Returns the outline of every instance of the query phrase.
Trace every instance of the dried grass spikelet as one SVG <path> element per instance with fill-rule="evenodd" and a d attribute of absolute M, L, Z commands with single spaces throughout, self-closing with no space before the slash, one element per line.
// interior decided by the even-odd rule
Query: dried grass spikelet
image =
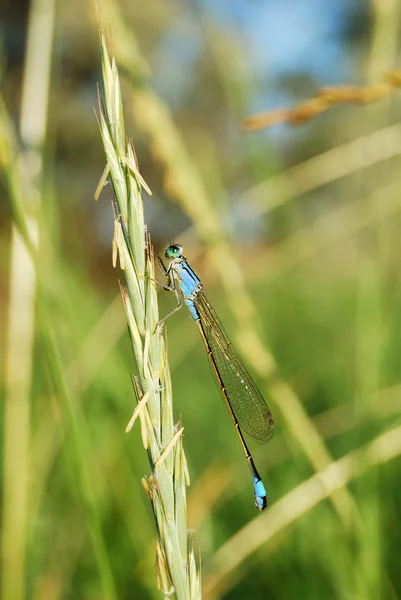
<path fill-rule="evenodd" d="M 123 301 L 126 312 L 131 343 L 137 367 L 137 374 L 132 380 L 138 404 L 127 426 L 128 432 L 139 417 L 143 444 L 147 451 L 152 472 L 150 476 L 142 480 L 153 509 L 158 535 L 156 552 L 157 582 L 165 595 L 173 595 L 179 599 L 193 599 L 201 597 L 199 574 L 192 547 L 188 552 L 186 496 L 186 487 L 189 483 L 188 468 L 182 444 L 183 427 L 180 422 L 175 428 L 173 419 L 171 382 L 164 339 L 160 328 L 155 280 L 153 251 L 144 221 L 141 191 L 151 192 L 140 174 L 132 142 L 126 141 L 122 101 L 117 68 L 114 59 L 109 57 L 103 33 L 100 31 L 104 94 L 104 100 L 99 99 L 98 120 L 106 157 L 106 166 L 95 195 L 97 199 L 108 177 L 114 193 L 115 232 L 113 242 L 113 264 L 119 263 L 125 275 L 125 284 L 120 286 Z"/>

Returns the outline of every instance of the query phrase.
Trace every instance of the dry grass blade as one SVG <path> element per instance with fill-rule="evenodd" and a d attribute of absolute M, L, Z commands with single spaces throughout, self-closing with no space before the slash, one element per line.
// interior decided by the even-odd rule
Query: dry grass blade
<path fill-rule="evenodd" d="M 188 555 L 187 543 L 186 504 L 187 467 L 182 442 L 182 426 L 175 432 L 173 417 L 171 384 L 164 341 L 158 322 L 159 321 L 152 248 L 144 222 L 141 189 L 150 190 L 140 175 L 132 144 L 125 139 L 124 120 L 118 74 L 115 62 L 109 58 L 104 37 L 101 32 L 101 43 L 104 91 L 105 95 L 104 104 L 99 102 L 99 124 L 104 146 L 110 179 L 114 193 L 115 233 L 113 245 L 113 262 L 118 258 L 125 275 L 126 285 L 120 287 L 126 311 L 131 342 L 136 361 L 138 374 L 134 379 L 134 387 L 139 402 L 126 430 L 131 428 L 138 415 L 140 419 L 142 439 L 149 456 L 152 472 L 151 476 L 143 481 L 153 509 L 159 538 L 157 548 L 157 581 L 166 595 L 174 594 L 177 599 L 200 598 L 200 586 L 193 583 L 196 578 L 196 568 Z"/>
<path fill-rule="evenodd" d="M 256 131 L 283 123 L 287 123 L 291 125 L 298 125 L 308 121 L 326 111 L 334 105 L 340 103 L 369 104 L 385 98 L 396 91 L 401 86 L 401 73 L 398 69 L 389 72 L 386 76 L 384 81 L 370 84 L 364 86 L 350 85 L 327 86 L 317 90 L 314 97 L 300 103 L 291 109 L 279 108 L 246 118 L 243 124 L 245 128 L 251 131 Z"/>
<path fill-rule="evenodd" d="M 213 571 L 205 582 L 205 591 L 208 598 L 219 597 L 223 592 L 230 588 L 230 584 L 233 580 L 232 573 L 245 559 L 260 547 L 274 538 L 303 515 L 335 491 L 340 489 L 375 465 L 386 463 L 401 454 L 401 425 L 380 435 L 371 442 L 333 462 L 321 472 L 315 474 L 290 491 L 272 506 L 270 510 L 259 516 L 243 528 L 216 552 L 213 563 Z"/>
<path fill-rule="evenodd" d="M 401 126 L 397 124 L 374 131 L 368 135 L 359 137 L 325 152 L 287 169 L 284 173 L 276 175 L 251 187 L 242 195 L 242 202 L 244 206 L 251 202 L 258 214 L 263 215 L 311 191 L 340 179 L 351 175 L 358 171 L 368 169 L 380 163 L 398 157 L 401 151 Z"/>

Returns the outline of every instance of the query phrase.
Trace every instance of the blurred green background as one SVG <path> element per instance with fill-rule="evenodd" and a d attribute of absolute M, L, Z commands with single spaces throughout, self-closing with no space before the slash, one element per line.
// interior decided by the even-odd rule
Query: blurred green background
<path fill-rule="evenodd" d="M 400 266 L 401 187 L 398 181 L 401 148 L 400 93 L 371 106 L 338 106 L 301 127 L 280 126 L 266 132 L 246 133 L 240 121 L 253 112 L 301 102 L 323 85 L 378 82 L 399 64 L 401 9 L 399 0 L 356 0 L 330 3 L 323 0 L 146 1 L 102 0 L 99 12 L 121 75 L 127 132 L 134 140 L 142 175 L 154 193 L 144 197 L 145 217 L 157 253 L 161 254 L 171 238 L 179 242 L 267 398 L 276 422 L 276 434 L 268 446 L 251 445 L 268 491 L 271 508 L 256 515 L 249 474 L 227 411 L 221 402 L 196 328 L 184 309 L 166 323 L 176 416 L 185 426 L 184 443 L 192 481 L 188 494 L 190 535 L 201 550 L 204 597 L 295 599 L 400 599 L 401 488 L 399 483 L 401 443 L 401 295 Z M 135 372 L 117 280 L 123 275 L 111 265 L 112 227 L 111 188 L 106 185 L 97 204 L 92 200 L 105 160 L 94 111 L 101 74 L 95 3 L 2 0 L 0 24 L 1 105 L 0 110 L 1 377 L 2 421 L 2 596 L 3 600 L 106 598 L 160 598 L 155 582 L 155 530 L 152 512 L 140 479 L 150 471 L 137 424 L 127 436 L 124 431 L 135 404 L 129 374 Z M 175 300 L 161 290 L 159 311 L 165 315 Z M 27 254 L 23 241 L 27 234 L 36 241 Z M 108 552 L 101 556 L 101 538 Z"/>

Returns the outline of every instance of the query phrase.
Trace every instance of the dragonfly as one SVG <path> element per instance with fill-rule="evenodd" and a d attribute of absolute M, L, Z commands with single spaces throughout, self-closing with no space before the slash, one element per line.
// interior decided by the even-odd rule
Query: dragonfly
<path fill-rule="evenodd" d="M 162 260 L 158 258 L 159 268 L 168 279 L 169 286 L 163 285 L 164 289 L 173 291 L 177 300 L 177 306 L 161 319 L 160 324 L 181 308 L 184 302 L 196 323 L 207 352 L 212 369 L 220 388 L 221 394 L 230 413 L 251 473 L 253 482 L 255 506 L 260 512 L 267 507 L 267 497 L 266 490 L 244 438 L 242 429 L 257 442 L 266 443 L 272 438 L 274 431 L 274 423 L 272 415 L 263 397 L 240 356 L 229 339 L 220 321 L 211 305 L 204 295 L 202 282 L 189 265 L 182 253 L 184 248 L 179 244 L 173 243 L 166 248 L 165 257 L 170 260 L 167 269 Z"/>

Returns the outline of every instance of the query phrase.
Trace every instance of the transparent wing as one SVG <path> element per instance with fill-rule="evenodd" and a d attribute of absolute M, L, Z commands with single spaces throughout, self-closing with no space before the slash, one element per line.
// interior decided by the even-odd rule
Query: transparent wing
<path fill-rule="evenodd" d="M 239 355 L 233 346 L 223 328 L 214 310 L 203 294 L 199 292 L 193 301 L 199 313 L 206 337 L 212 351 L 217 368 L 219 372 L 235 415 L 241 427 L 255 440 L 262 443 L 269 442 L 274 432 L 274 423 L 271 412 Z"/>

